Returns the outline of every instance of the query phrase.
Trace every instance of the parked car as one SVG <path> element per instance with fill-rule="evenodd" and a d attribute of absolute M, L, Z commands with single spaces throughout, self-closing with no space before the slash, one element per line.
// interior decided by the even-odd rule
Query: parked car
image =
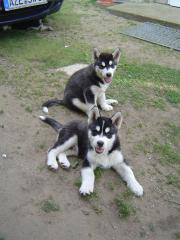
<path fill-rule="evenodd" d="M 32 21 L 44 18 L 46 16 L 55 12 L 59 10 L 63 2 L 63 0 L 0 0 L 0 26 L 11 25 L 18 23 Z"/>

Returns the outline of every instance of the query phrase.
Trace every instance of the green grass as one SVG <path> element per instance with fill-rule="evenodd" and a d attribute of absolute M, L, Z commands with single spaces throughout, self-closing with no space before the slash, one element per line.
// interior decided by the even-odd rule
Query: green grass
<path fill-rule="evenodd" d="M 52 69 L 71 64 L 81 62 L 88 62 L 91 54 L 87 45 L 83 43 L 81 39 L 77 39 L 79 35 L 73 32 L 80 23 L 80 17 L 74 10 L 73 1 L 65 1 L 61 11 L 48 17 L 48 24 L 54 26 L 57 37 L 50 33 L 43 33 L 32 31 L 20 31 L 2 32 L 0 40 L 0 46 L 1 44 L 0 53 L 1 57 L 6 60 L 6 64 L 0 65 L 0 85 L 9 85 L 15 88 L 17 93 L 17 96 L 31 102 L 35 105 L 43 99 L 43 96 L 53 97 L 57 92 L 57 88 L 64 90 L 64 85 L 68 78 L 63 73 L 52 71 Z M 64 45 L 68 45 L 67 49 Z"/>
<path fill-rule="evenodd" d="M 60 208 L 58 204 L 56 203 L 55 202 L 53 199 L 48 199 L 41 202 L 41 210 L 45 212 L 46 213 L 55 212 L 60 210 Z"/>
<path fill-rule="evenodd" d="M 169 101 L 171 103 L 175 104 L 179 104 L 180 102 L 180 92 L 175 90 L 166 90 L 165 92 L 165 96 L 168 102 Z"/>
<path fill-rule="evenodd" d="M 99 196 L 97 192 L 95 191 L 89 195 L 84 195 L 86 196 L 81 195 L 82 199 L 86 201 L 91 201 L 91 202 L 95 200 L 97 201 L 99 198 Z"/>
<path fill-rule="evenodd" d="M 176 233 L 175 234 L 176 239 L 180 239 L 180 232 L 178 232 Z"/>
<path fill-rule="evenodd" d="M 135 210 L 131 203 L 127 202 L 124 198 L 123 200 L 123 197 L 119 195 L 119 197 L 118 195 L 115 199 L 115 203 L 118 210 L 119 217 L 124 218 L 126 218 L 135 213 Z"/>
<path fill-rule="evenodd" d="M 180 189 L 180 178 L 175 175 L 171 174 L 170 173 L 167 177 L 166 175 L 167 180 L 167 184 L 172 185 Z"/>
<path fill-rule="evenodd" d="M 136 107 L 143 107 L 146 105 L 163 110 L 165 110 L 165 106 L 166 106 L 165 102 L 167 101 L 174 104 L 179 104 L 180 102 L 179 94 L 180 84 L 179 78 L 180 74 L 180 70 L 161 66 L 159 65 L 148 64 L 144 64 L 140 65 L 141 64 L 130 63 L 126 62 L 124 56 L 119 65 L 114 82 L 116 83 L 111 87 L 110 96 L 116 97 L 120 103 L 130 102 Z"/>
<path fill-rule="evenodd" d="M 180 125 L 175 125 L 177 124 L 167 122 L 166 124 L 165 122 L 165 127 L 167 128 L 163 129 L 162 134 L 164 137 L 169 138 L 169 140 L 175 144 L 176 142 L 178 145 L 180 138 Z"/>
<path fill-rule="evenodd" d="M 80 188 L 81 184 L 81 179 L 79 178 L 75 180 L 74 185 L 79 188 Z"/>
<path fill-rule="evenodd" d="M 26 112 L 32 113 L 32 109 L 31 106 L 27 106 L 25 109 Z"/>
<path fill-rule="evenodd" d="M 112 182 L 108 182 L 107 184 L 107 188 L 112 191 L 114 191 L 115 187 L 114 189 L 114 183 Z"/>
<path fill-rule="evenodd" d="M 102 168 L 98 167 L 94 170 L 95 178 L 96 180 L 100 179 L 104 172 L 104 170 Z"/>
<path fill-rule="evenodd" d="M 158 154 L 160 158 L 160 162 L 163 164 L 175 164 L 180 163 L 180 155 L 173 150 L 171 146 L 172 145 L 166 144 L 160 144 L 156 143 L 158 144 L 154 144 L 153 149 L 154 152 Z"/>
<path fill-rule="evenodd" d="M 6 239 L 4 235 L 0 233 L 0 240 L 5 240 Z"/>

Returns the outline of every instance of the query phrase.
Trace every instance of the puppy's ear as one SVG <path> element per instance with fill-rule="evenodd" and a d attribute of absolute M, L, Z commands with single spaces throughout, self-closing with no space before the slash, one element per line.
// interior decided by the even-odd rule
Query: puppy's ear
<path fill-rule="evenodd" d="M 116 65 L 119 61 L 121 53 L 120 54 L 120 49 L 119 48 L 115 49 L 115 50 L 112 54 L 113 58 L 116 63 Z"/>
<path fill-rule="evenodd" d="M 99 116 L 100 116 L 98 107 L 96 106 L 95 106 L 89 111 L 88 118 L 88 122 L 89 124 L 96 120 Z"/>
<path fill-rule="evenodd" d="M 97 61 L 100 55 L 100 51 L 96 48 L 94 48 L 93 51 L 93 55 L 94 61 Z"/>
<path fill-rule="evenodd" d="M 112 119 L 112 123 L 116 126 L 118 130 L 120 129 L 123 119 L 121 112 L 117 112 L 117 113 L 113 115 L 111 119 Z"/>

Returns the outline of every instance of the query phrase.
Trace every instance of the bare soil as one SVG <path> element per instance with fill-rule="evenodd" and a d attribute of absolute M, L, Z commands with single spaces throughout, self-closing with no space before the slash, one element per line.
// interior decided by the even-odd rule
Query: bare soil
<path fill-rule="evenodd" d="M 178 189 L 166 184 L 166 175 L 175 170 L 171 167 L 161 165 L 153 154 L 147 154 L 133 150 L 138 141 L 151 138 L 160 138 L 161 127 L 167 122 L 178 123 L 179 109 L 169 104 L 165 112 L 153 108 L 138 110 L 127 104 L 115 108 L 115 110 L 121 110 L 124 116 L 124 123 L 120 133 L 123 153 L 127 158 L 144 190 L 145 194 L 142 198 L 132 197 L 131 201 L 136 210 L 135 214 L 126 219 L 120 218 L 114 200 L 118 193 L 125 192 L 127 188 L 118 175 L 110 170 L 106 170 L 96 182 L 96 191 L 98 196 L 86 201 L 78 195 L 78 187 L 74 184 L 80 177 L 80 163 L 77 168 L 68 170 L 59 169 L 55 174 L 46 168 L 46 151 L 56 139 L 56 135 L 53 130 L 42 124 L 37 117 L 43 113 L 38 108 L 32 112 L 26 111 L 22 101 L 17 98 L 12 88 L 0 86 L 0 107 L 3 111 L 0 115 L 0 134 L 1 138 L 0 151 L 0 239 L 15 240 L 41 240 L 56 239 L 69 240 L 90 239 L 105 240 L 138 240 L 142 239 L 153 240 L 165 240 L 176 239 L 175 234 L 179 229 L 178 224 L 180 220 L 177 204 L 172 202 L 178 202 L 180 198 Z M 163 51 L 156 47 L 147 47 L 146 43 L 135 40 L 128 40 L 120 41 L 119 34 L 115 34 L 118 30 L 118 24 L 127 20 L 113 16 L 94 6 L 90 7 L 86 13 L 83 8 L 77 8 L 77 11 L 82 11 L 84 15 L 81 24 L 80 35 L 93 46 L 97 45 L 106 48 L 120 46 L 128 58 L 135 62 L 138 54 L 138 61 L 159 63 L 179 68 L 180 64 L 178 53 L 170 54 L 167 50 Z M 52 115 L 62 123 L 74 119 L 85 118 L 66 109 L 59 107 L 50 110 Z M 61 207 L 59 211 L 47 213 L 42 210 L 42 202 L 50 198 Z M 142 123 L 141 129 L 137 126 Z"/>

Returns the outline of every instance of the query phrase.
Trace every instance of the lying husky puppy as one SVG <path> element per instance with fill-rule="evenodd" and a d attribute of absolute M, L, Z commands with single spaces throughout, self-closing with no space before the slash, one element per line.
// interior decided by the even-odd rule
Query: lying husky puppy
<path fill-rule="evenodd" d="M 79 190 L 80 194 L 84 195 L 91 194 L 94 189 L 94 180 L 95 182 L 94 170 L 97 166 L 104 168 L 114 168 L 117 172 L 127 184 L 129 188 L 135 195 L 139 196 L 143 196 L 143 189 L 136 179 L 131 168 L 127 164 L 122 155 L 120 147 L 120 141 L 118 135 L 118 130 L 120 127 L 122 120 L 120 113 L 116 113 L 112 118 L 100 117 L 97 109 L 91 111 L 89 115 L 89 125 L 85 122 L 79 121 L 72 121 L 64 125 L 63 125 L 51 118 L 40 116 L 40 119 L 44 122 L 48 124 L 55 129 L 58 133 L 58 138 L 54 145 L 48 152 L 48 157 L 47 164 L 50 169 L 54 170 L 58 170 L 58 164 L 56 158 L 57 158 L 61 166 L 66 168 L 70 167 L 70 163 L 67 158 L 68 155 L 77 155 L 83 159 L 83 163 L 81 171 L 82 181 L 81 186 Z M 72 147 L 76 147 L 76 151 L 72 152 Z"/>
<path fill-rule="evenodd" d="M 112 54 L 106 53 L 99 53 L 98 49 L 94 49 L 94 63 L 85 68 L 82 69 L 74 73 L 70 78 L 65 88 L 63 100 L 53 99 L 49 100 L 42 105 L 44 113 L 48 113 L 48 107 L 55 105 L 64 105 L 72 110 L 84 112 L 84 113 L 88 114 L 90 108 L 94 105 L 99 105 L 102 110 L 109 111 L 114 108 L 110 105 L 119 103 L 115 100 L 111 99 L 106 100 L 105 92 L 109 85 L 112 81 L 114 73 L 120 57 L 120 50 L 116 49 Z M 85 98 L 84 94 L 86 90 L 88 90 L 87 99 Z"/>

